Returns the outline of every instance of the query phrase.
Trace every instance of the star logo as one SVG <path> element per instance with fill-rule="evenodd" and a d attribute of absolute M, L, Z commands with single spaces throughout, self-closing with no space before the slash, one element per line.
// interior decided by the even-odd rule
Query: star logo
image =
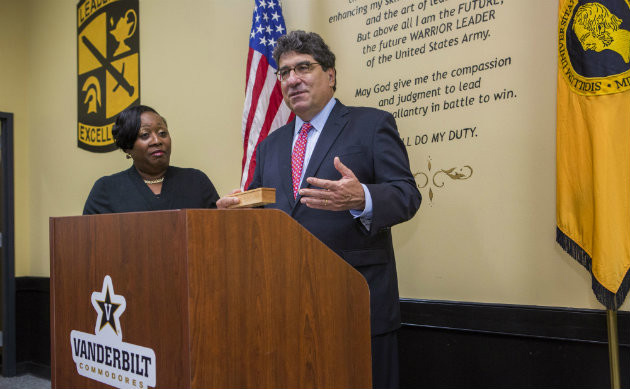
<path fill-rule="evenodd" d="M 105 333 L 116 337 L 122 340 L 122 333 L 119 320 L 126 307 L 126 299 L 121 295 L 115 295 L 111 277 L 108 275 L 104 278 L 102 292 L 93 292 L 91 299 L 93 305 L 98 315 L 95 327 L 95 334 Z"/>
<path fill-rule="evenodd" d="M 121 305 L 112 303 L 110 298 L 109 289 L 106 292 L 105 301 L 96 301 L 99 306 L 100 310 L 101 318 L 100 330 L 102 330 L 105 326 L 109 324 L 112 329 L 116 332 L 116 324 L 114 320 L 114 314 Z"/>

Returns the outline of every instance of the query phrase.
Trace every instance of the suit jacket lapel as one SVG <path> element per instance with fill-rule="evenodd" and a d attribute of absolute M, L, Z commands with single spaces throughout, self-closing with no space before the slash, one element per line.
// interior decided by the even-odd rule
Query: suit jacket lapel
<path fill-rule="evenodd" d="M 348 111 L 347 107 L 337 100 L 337 101 L 326 122 L 317 142 L 310 159 L 300 188 L 312 187 L 306 180 L 306 178 L 315 176 L 327 154 L 344 127 L 348 120 L 345 116 Z M 293 210 L 299 201 L 300 197 L 298 194 L 297 201 L 293 206 Z M 290 156 L 289 158 L 289 172 L 290 170 Z"/>
<path fill-rule="evenodd" d="M 281 188 L 283 195 L 288 200 L 289 210 L 294 207 L 296 202 L 293 195 L 291 163 L 292 151 L 292 146 L 295 124 L 295 119 L 287 125 L 290 131 L 286 131 L 281 140 L 280 143 L 278 158 L 279 166 L 279 173 L 281 176 Z"/>

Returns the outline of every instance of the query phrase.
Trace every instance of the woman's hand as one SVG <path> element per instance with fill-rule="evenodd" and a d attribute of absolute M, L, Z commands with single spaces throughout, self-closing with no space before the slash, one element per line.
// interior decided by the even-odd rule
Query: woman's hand
<path fill-rule="evenodd" d="M 230 197 L 229 195 L 238 193 L 243 192 L 239 189 L 235 189 L 228 195 L 220 198 L 217 202 L 216 204 L 218 209 L 227 209 L 232 206 L 236 205 L 240 203 L 240 199 L 236 197 Z"/>

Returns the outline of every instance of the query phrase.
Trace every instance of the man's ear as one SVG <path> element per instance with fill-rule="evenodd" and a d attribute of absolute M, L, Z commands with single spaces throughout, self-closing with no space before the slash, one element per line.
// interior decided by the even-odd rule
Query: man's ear
<path fill-rule="evenodd" d="M 328 73 L 329 75 L 329 83 L 331 87 L 335 85 L 336 72 L 334 68 L 330 68 Z"/>

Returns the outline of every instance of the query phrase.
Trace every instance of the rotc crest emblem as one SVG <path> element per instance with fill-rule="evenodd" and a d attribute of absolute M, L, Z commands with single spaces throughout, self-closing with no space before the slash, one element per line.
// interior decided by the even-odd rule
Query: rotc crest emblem
<path fill-rule="evenodd" d="M 138 105 L 140 100 L 139 79 L 139 0 L 81 0 L 77 6 L 78 108 L 77 142 L 80 148 L 95 152 L 106 152 L 116 149 L 111 132 L 117 114 L 129 106 Z"/>
<path fill-rule="evenodd" d="M 622 92 L 630 90 L 630 0 L 566 0 L 560 10 L 559 21 L 559 67 L 565 81 L 575 93 L 592 96 Z"/>

